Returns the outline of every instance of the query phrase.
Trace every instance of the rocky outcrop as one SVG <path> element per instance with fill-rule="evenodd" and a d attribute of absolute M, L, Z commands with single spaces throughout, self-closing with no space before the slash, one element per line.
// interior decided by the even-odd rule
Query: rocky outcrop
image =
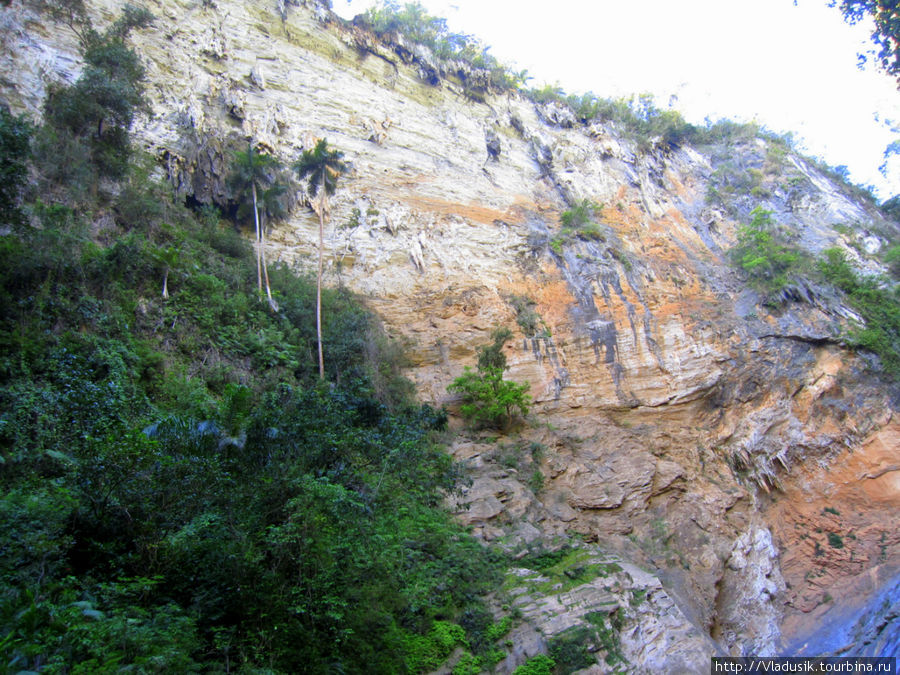
<path fill-rule="evenodd" d="M 529 657 L 555 649 L 568 655 L 570 667 L 591 668 L 582 672 L 612 672 L 636 663 L 642 670 L 666 673 L 700 672 L 707 667 L 711 656 L 720 654 L 715 644 L 691 623 L 657 578 L 615 555 L 599 554 L 588 548 L 576 548 L 568 559 L 542 572 L 522 567 L 512 570 L 506 585 L 514 607 L 519 611 L 523 620 L 511 633 L 514 649 L 500 667 L 506 673 Z"/>
<path fill-rule="evenodd" d="M 741 535 L 736 541 L 731 554 L 727 561 L 721 582 L 722 590 L 718 597 L 717 620 L 714 634 L 725 648 L 734 656 L 775 656 L 780 639 L 781 608 L 785 586 L 778 564 L 779 554 L 767 529 L 756 527 Z"/>
<path fill-rule="evenodd" d="M 778 650 L 822 620 L 829 607 L 879 591 L 872 574 L 900 558 L 896 394 L 841 345 L 840 332 L 852 314 L 830 290 L 808 283 L 789 288 L 779 309 L 767 308 L 727 262 L 737 227 L 757 204 L 771 210 L 812 254 L 841 245 L 860 270 L 879 269 L 871 253 L 897 234 L 897 227 L 808 162 L 756 139 L 694 148 L 632 138 L 609 123 L 582 126 L 560 105 L 536 105 L 517 93 L 495 91 L 468 66 L 442 63 L 417 45 L 380 41 L 360 26 L 341 22 L 318 3 L 157 0 L 152 7 L 158 21 L 133 38 L 146 66 L 153 115 L 141 120 L 134 132 L 179 193 L 202 203 L 228 204 L 228 153 L 251 139 L 289 163 L 322 136 L 343 151 L 352 168 L 332 200 L 327 240 L 329 280 L 359 292 L 410 351 L 409 375 L 423 400 L 456 409 L 447 388 L 499 324 L 516 333 L 506 347 L 510 379 L 531 383 L 533 419 L 510 435 L 461 439 L 452 450 L 471 470 L 473 483 L 453 505 L 479 536 L 514 549 L 559 536 L 586 541 L 653 571 L 643 587 L 621 574 L 617 591 L 592 586 L 598 608 L 610 597 L 624 610 L 619 649 L 634 665 L 673 672 L 712 653 L 710 634 L 734 654 Z M 16 1 L 0 11 L 0 93 L 17 110 L 38 114 L 48 83 L 76 78 L 80 67 L 74 35 Z M 303 267 L 316 250 L 318 218 L 306 209 L 298 186 L 297 205 L 270 235 L 269 259 Z M 556 627 L 584 616 L 563 600 L 543 619 L 537 597 L 521 602 L 539 646 Z M 560 215 L 584 198 L 596 203 L 596 229 L 585 235 L 561 229 Z M 90 0 L 91 15 L 101 26 L 119 11 L 113 0 Z M 639 622 L 621 593 L 634 588 L 648 588 Z M 848 223 L 867 233 L 861 242 L 848 233 Z"/>

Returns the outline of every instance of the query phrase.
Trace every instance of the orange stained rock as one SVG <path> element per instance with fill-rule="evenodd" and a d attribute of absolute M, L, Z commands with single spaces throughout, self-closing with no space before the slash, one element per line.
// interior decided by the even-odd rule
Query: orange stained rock
<path fill-rule="evenodd" d="M 854 602 L 862 589 L 871 590 L 865 577 L 877 567 L 895 559 L 900 542 L 900 451 L 900 421 L 892 417 L 854 451 L 843 450 L 825 467 L 796 466 L 787 478 L 784 492 L 768 509 L 766 518 L 777 537 L 782 554 L 782 572 L 793 590 L 788 605 L 803 613 L 819 613 L 828 594 L 837 604 Z"/>
<path fill-rule="evenodd" d="M 524 220 L 521 208 L 500 210 L 490 208 L 472 204 L 463 204 L 417 194 L 404 195 L 404 202 L 413 207 L 447 216 L 458 216 L 474 222 L 489 224 L 499 220 L 513 224 L 521 224 Z"/>
<path fill-rule="evenodd" d="M 671 186 L 671 192 L 682 197 L 686 197 L 689 193 L 688 189 L 685 186 L 673 172 L 667 170 L 663 173 L 665 178 Z"/>
<path fill-rule="evenodd" d="M 575 300 L 564 280 L 560 279 L 548 282 L 536 289 L 533 296 L 537 304 L 537 310 L 548 325 L 554 330 L 567 327 L 570 322 L 569 311 Z"/>

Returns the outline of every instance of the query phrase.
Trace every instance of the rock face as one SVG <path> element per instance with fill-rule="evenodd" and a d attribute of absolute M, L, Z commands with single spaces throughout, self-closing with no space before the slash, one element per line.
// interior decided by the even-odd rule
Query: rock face
<path fill-rule="evenodd" d="M 773 656 L 777 654 L 777 645 L 780 637 L 781 599 L 785 590 L 785 585 L 778 566 L 778 552 L 767 529 L 757 527 L 750 530 L 739 537 L 726 564 L 722 580 L 723 591 L 717 599 L 718 606 L 716 634 L 727 649 L 731 650 L 739 645 L 743 653 L 732 654 L 736 656 Z"/>
<path fill-rule="evenodd" d="M 694 148 L 632 138 L 623 129 L 597 122 L 585 128 L 561 105 L 537 105 L 516 93 L 492 93 L 477 70 L 443 66 L 421 47 L 377 39 L 361 27 L 342 22 L 314 1 L 289 4 L 155 0 L 156 24 L 132 38 L 147 68 L 152 114 L 134 130 L 179 194 L 225 206 L 230 198 L 225 180 L 229 153 L 251 139 L 289 163 L 324 136 L 353 166 L 332 200 L 327 240 L 329 276 L 363 295 L 410 352 L 409 374 L 423 399 L 456 410 L 447 388 L 498 324 L 515 331 L 506 348 L 509 379 L 531 383 L 534 421 L 501 438 L 462 437 L 451 450 L 470 468 L 474 482 L 455 507 L 479 535 L 515 550 L 572 536 L 655 572 L 621 574 L 614 607 L 627 607 L 624 592 L 645 589 L 649 598 L 638 622 L 633 612 L 620 627 L 621 651 L 637 667 L 678 673 L 715 653 L 775 653 L 814 628 L 828 610 L 851 598 L 872 596 L 900 559 L 897 392 L 868 373 L 865 362 L 842 348 L 837 337 L 852 314 L 832 293 L 811 283 L 788 288 L 778 310 L 767 308 L 728 263 L 727 252 L 753 206 L 763 205 L 813 254 L 840 245 L 859 269 L 878 271 L 871 254 L 897 235 L 898 227 L 805 160 L 753 138 Z M 18 111 L 38 113 L 48 82 L 76 79 L 80 66 L 73 34 L 15 2 L 0 11 L 0 95 Z M 298 187 L 297 207 L 271 234 L 269 258 L 305 267 L 316 250 L 317 220 Z M 551 634 L 547 621 L 575 626 L 582 616 L 564 601 L 548 615 L 541 614 L 539 596 L 521 602 L 531 636 Z M 585 198 L 596 203 L 596 232 L 583 237 L 561 229 L 560 214 Z M 99 26 L 116 16 L 118 3 L 90 0 L 88 9 Z M 736 178 L 751 175 L 753 189 Z"/>

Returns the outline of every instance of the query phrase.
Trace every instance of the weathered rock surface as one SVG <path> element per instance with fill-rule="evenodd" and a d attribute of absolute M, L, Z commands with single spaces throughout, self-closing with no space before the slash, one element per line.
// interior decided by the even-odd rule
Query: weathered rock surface
<path fill-rule="evenodd" d="M 830 606 L 877 593 L 884 568 L 900 560 L 897 396 L 839 344 L 840 329 L 853 314 L 827 290 L 810 285 L 786 290 L 786 303 L 774 312 L 743 284 L 726 259 L 739 223 L 761 203 L 814 254 L 841 245 L 860 269 L 878 270 L 871 253 L 897 234 L 897 228 L 809 163 L 790 154 L 779 164 L 755 138 L 728 148 L 639 144 L 609 124 L 580 125 L 559 105 L 537 106 L 515 93 L 468 95 L 460 77 L 478 84 L 478 72 L 452 71 L 416 45 L 384 44 L 359 26 L 341 23 L 317 2 L 294 4 L 154 0 L 155 25 L 133 37 L 147 68 L 153 115 L 140 121 L 135 134 L 180 194 L 225 205 L 230 197 L 225 179 L 230 151 L 251 139 L 289 163 L 322 136 L 345 153 L 353 168 L 332 200 L 327 240 L 329 276 L 363 295 L 410 352 L 410 375 L 423 399 L 455 409 L 447 388 L 498 324 L 517 335 L 506 347 L 510 379 L 531 383 L 534 422 L 493 443 L 482 438 L 458 441 L 453 453 L 470 467 L 475 481 L 454 506 L 479 535 L 514 549 L 548 537 L 573 535 L 614 548 L 653 570 L 642 620 L 621 630 L 622 647 L 636 667 L 677 672 L 714 652 L 709 634 L 735 654 L 777 650 L 821 621 Z M 15 2 L 0 11 L 0 95 L 17 109 L 37 114 L 48 83 L 75 80 L 80 67 L 74 34 Z M 305 267 L 316 249 L 317 217 L 304 207 L 300 188 L 290 218 L 271 232 L 269 258 Z M 560 214 L 581 198 L 597 202 L 600 237 L 581 238 L 560 233 Z M 728 203 L 707 199 L 732 167 L 758 170 L 764 190 L 737 192 Z M 548 631 L 581 615 L 562 600 L 550 618 L 539 618 L 539 596 L 522 609 Z M 90 0 L 89 11 L 101 26 L 120 8 L 113 0 Z M 524 321 L 513 298 L 527 298 L 537 319 Z M 868 233 L 863 243 L 846 233 L 849 222 Z M 500 457 L 503 443 L 519 448 L 511 457 Z M 742 620 L 748 610 L 759 614 L 756 623 Z M 608 593 L 596 587 L 593 607 Z"/>
<path fill-rule="evenodd" d="M 722 580 L 723 591 L 718 598 L 717 626 L 714 632 L 722 644 L 735 656 L 775 656 L 780 639 L 781 607 L 785 585 L 778 566 L 778 552 L 767 529 L 756 527 L 742 534 L 736 541 L 726 565 Z M 738 644 L 742 653 L 733 653 Z"/>
<path fill-rule="evenodd" d="M 573 643 L 582 647 L 594 665 L 578 672 L 615 672 L 637 663 L 640 671 L 670 673 L 702 672 L 708 667 L 710 656 L 721 654 L 713 642 L 688 620 L 678 605 L 662 586 L 659 579 L 615 555 L 590 553 L 581 557 L 568 569 L 595 578 L 572 586 L 567 575 L 560 579 L 526 568 L 513 569 L 507 584 L 513 603 L 524 619 L 512 632 L 513 651 L 499 667 L 510 672 L 518 664 L 560 642 Z"/>

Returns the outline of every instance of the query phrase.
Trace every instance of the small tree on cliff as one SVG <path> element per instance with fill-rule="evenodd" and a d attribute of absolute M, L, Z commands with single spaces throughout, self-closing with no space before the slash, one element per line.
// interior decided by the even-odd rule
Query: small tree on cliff
<path fill-rule="evenodd" d="M 503 373 L 507 367 L 507 361 L 502 349 L 506 342 L 513 336 L 508 328 L 497 328 L 492 333 L 492 343 L 478 349 L 477 373 L 466 367 L 462 376 L 455 379 L 447 391 L 461 393 L 463 397 L 461 413 L 472 425 L 506 428 L 517 413 L 527 415 L 531 398 L 527 392 L 530 385 L 526 383 L 521 384 L 503 379 Z"/>
<path fill-rule="evenodd" d="M 306 150 L 294 165 L 300 179 L 308 178 L 308 190 L 311 196 L 319 195 L 318 208 L 314 207 L 319 217 L 319 236 L 317 282 L 316 312 L 319 370 L 321 379 L 325 378 L 322 338 L 321 303 L 324 239 L 324 222 L 327 204 L 327 197 L 335 192 L 338 178 L 347 171 L 347 165 L 342 161 L 343 153 L 335 149 L 329 149 L 326 139 L 320 139 L 312 151 Z"/>
<path fill-rule="evenodd" d="M 144 8 L 126 4 L 121 16 L 101 34 L 92 27 L 80 0 L 55 0 L 45 3 L 52 17 L 66 21 L 79 38 L 84 64 L 80 77 L 71 86 L 51 85 L 44 103 L 45 120 L 55 133 L 55 137 L 50 144 L 56 148 L 69 142 L 80 147 L 99 176 L 122 178 L 127 170 L 131 149 L 129 130 L 138 112 L 149 112 L 149 105 L 144 95 L 144 68 L 137 53 L 127 45 L 127 39 L 132 30 L 150 26 L 154 16 Z"/>

